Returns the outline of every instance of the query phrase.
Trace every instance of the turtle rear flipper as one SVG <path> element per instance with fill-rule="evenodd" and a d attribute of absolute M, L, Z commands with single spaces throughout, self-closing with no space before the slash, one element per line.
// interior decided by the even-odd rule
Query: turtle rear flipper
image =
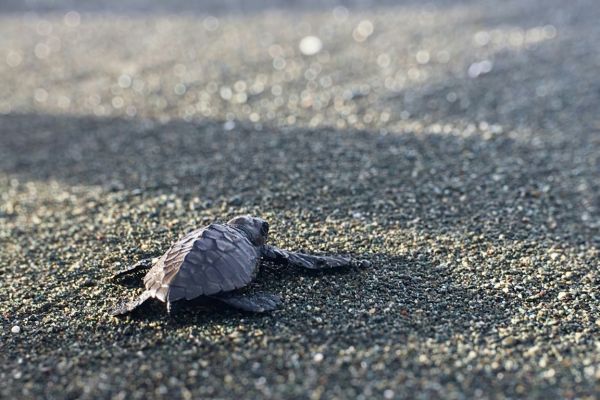
<path fill-rule="evenodd" d="M 122 303 L 110 311 L 110 314 L 114 316 L 121 315 L 131 312 L 144 303 L 144 302 L 153 297 L 150 291 L 145 291 L 137 298 L 133 300 Z"/>
<path fill-rule="evenodd" d="M 209 296 L 212 298 L 222 302 L 232 307 L 245 311 L 260 313 L 272 311 L 278 308 L 281 303 L 281 298 L 277 295 L 266 293 L 245 294 L 233 293 L 224 293 L 219 295 Z"/>

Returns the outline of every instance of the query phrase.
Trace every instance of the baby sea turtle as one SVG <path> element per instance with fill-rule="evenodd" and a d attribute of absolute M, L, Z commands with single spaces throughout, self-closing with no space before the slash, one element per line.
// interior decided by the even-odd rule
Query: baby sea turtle
<path fill-rule="evenodd" d="M 113 315 L 125 314 L 133 310 L 149 299 L 154 298 L 166 303 L 168 312 L 172 302 L 184 299 L 189 300 L 202 296 L 212 298 L 239 309 L 255 312 L 273 311 L 280 303 L 280 297 L 267 293 L 245 294 L 235 291 L 248 285 L 257 274 L 260 260 L 264 259 L 279 264 L 288 264 L 310 269 L 319 269 L 334 268 L 353 265 L 353 261 L 346 257 L 309 255 L 286 251 L 266 244 L 269 226 L 263 219 L 247 216 L 232 218 L 227 224 L 214 223 L 189 233 L 171 246 L 169 250 L 155 262 L 147 258 L 114 275 L 117 277 L 143 269 L 151 268 L 144 278 L 145 290 L 137 299 L 121 304 L 112 311 Z"/>

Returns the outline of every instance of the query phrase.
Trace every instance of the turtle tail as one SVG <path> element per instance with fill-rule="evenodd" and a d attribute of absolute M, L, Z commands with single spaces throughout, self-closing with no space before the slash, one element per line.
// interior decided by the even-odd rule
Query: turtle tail
<path fill-rule="evenodd" d="M 131 312 L 144 303 L 144 302 L 153 297 L 150 291 L 144 291 L 139 297 L 135 299 L 130 301 L 124 302 L 114 308 L 110 311 L 110 315 L 116 316 L 125 314 Z"/>

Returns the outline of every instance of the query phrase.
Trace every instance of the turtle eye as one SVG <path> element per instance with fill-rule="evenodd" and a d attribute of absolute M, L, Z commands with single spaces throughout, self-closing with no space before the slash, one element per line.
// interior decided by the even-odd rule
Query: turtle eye
<path fill-rule="evenodd" d="M 261 228 L 260 232 L 262 236 L 266 236 L 268 233 L 269 228 L 269 224 L 267 222 L 263 222 L 261 226 Z"/>

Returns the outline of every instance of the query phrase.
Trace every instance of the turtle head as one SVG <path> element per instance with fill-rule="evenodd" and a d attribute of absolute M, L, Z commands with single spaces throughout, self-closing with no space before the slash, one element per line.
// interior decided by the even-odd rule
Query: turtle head
<path fill-rule="evenodd" d="M 236 217 L 230 220 L 227 224 L 242 231 L 254 245 L 261 246 L 266 243 L 268 236 L 269 224 L 264 220 L 260 218 L 248 216 L 239 216 L 241 217 Z"/>

